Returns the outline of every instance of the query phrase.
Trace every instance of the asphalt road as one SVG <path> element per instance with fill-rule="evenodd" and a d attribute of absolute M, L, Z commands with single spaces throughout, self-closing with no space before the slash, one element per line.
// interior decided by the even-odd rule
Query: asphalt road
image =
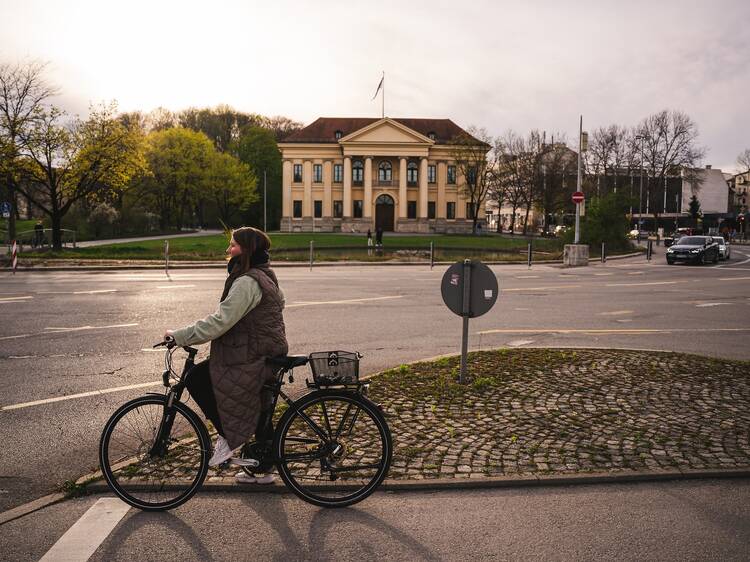
<path fill-rule="evenodd" d="M 185 505 L 169 513 L 145 513 L 130 509 L 110 532 L 92 546 L 91 562 L 126 560 L 202 561 L 219 560 L 374 560 L 565 560 L 590 561 L 608 560 L 641 561 L 746 560 L 750 548 L 750 480 L 737 480 L 673 482 L 413 493 L 377 493 L 356 506 L 332 511 L 312 506 L 288 494 L 200 494 Z M 0 527 L 0 558 L 11 560 L 38 560 L 64 533 L 68 539 L 70 529 L 99 499 L 96 495 L 59 504 Z"/>
<path fill-rule="evenodd" d="M 214 310 L 226 275 L 220 270 L 178 270 L 168 279 L 161 273 L 148 271 L 0 273 L 0 437 L 5 449 L 0 461 L 0 512 L 41 496 L 97 467 L 96 445 L 104 422 L 119 404 L 157 386 L 107 391 L 159 381 L 164 354 L 150 349 L 167 328 L 181 327 Z M 666 266 L 658 253 L 650 264 L 639 258 L 571 270 L 555 266 L 495 266 L 502 293 L 493 311 L 470 322 L 470 350 L 509 346 L 624 347 L 683 351 L 730 358 L 749 359 L 750 251 L 734 246 L 732 260 L 717 266 Z M 460 351 L 461 319 L 447 310 L 440 297 L 440 281 L 445 268 L 385 266 L 296 268 L 277 269 L 288 303 L 285 315 L 292 354 L 333 349 L 358 350 L 366 355 L 361 366 L 366 374 L 405 362 Z"/>

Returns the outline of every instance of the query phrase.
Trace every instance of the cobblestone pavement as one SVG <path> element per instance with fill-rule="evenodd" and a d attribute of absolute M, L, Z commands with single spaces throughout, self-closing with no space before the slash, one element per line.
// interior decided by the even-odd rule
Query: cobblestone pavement
<path fill-rule="evenodd" d="M 689 468 L 693 469 L 742 468 L 750 466 L 750 364 L 674 353 L 609 350 L 582 350 L 516 349 L 470 354 L 468 385 L 455 384 L 459 358 L 446 358 L 433 363 L 419 363 L 391 370 L 374 379 L 372 397 L 384 404 L 397 447 L 389 478 L 466 478 L 539 473 L 544 474 Z"/>
<path fill-rule="evenodd" d="M 479 479 L 487 477 L 674 470 L 746 469 L 750 467 L 750 363 L 667 352 L 612 350 L 507 349 L 469 354 L 469 373 L 463 386 L 457 383 L 459 357 L 402 366 L 371 377 L 370 398 L 383 405 L 394 440 L 394 458 L 388 478 L 400 480 L 449 479 Z M 238 468 L 210 471 L 206 482 L 231 482 Z"/>

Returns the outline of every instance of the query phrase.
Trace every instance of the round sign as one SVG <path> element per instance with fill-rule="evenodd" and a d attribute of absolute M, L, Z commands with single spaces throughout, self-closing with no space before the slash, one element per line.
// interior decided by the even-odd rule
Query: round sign
<path fill-rule="evenodd" d="M 572 201 L 577 204 L 581 203 L 584 201 L 585 197 L 583 192 L 577 191 L 572 194 Z"/>
<path fill-rule="evenodd" d="M 490 310 L 496 302 L 499 292 L 498 282 L 494 273 L 485 265 L 479 261 L 465 260 L 469 263 L 461 261 L 450 266 L 442 278 L 441 291 L 444 302 L 451 311 L 460 316 L 466 316 L 470 318 L 481 316 Z M 468 270 L 469 280 L 468 301 L 464 303 L 464 281 Z"/>

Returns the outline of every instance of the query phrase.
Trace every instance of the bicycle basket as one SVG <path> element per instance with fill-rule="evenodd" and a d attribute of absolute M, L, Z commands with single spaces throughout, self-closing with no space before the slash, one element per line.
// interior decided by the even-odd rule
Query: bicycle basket
<path fill-rule="evenodd" d="M 319 386 L 344 385 L 354 384 L 358 383 L 359 377 L 359 360 L 360 356 L 357 352 L 337 351 L 328 351 L 326 352 L 314 352 L 309 355 L 309 364 L 311 368 L 315 384 Z"/>

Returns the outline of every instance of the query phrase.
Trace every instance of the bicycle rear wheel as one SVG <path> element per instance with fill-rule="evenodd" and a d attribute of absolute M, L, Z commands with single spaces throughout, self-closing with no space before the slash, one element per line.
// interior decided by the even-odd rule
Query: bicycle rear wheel
<path fill-rule="evenodd" d="M 208 469 L 209 454 L 211 450 L 210 439 L 205 426 L 193 411 L 180 402 L 174 402 L 175 417 L 163 451 L 152 451 L 165 412 L 166 396 L 144 396 L 126 403 L 115 412 L 105 426 L 100 442 L 99 453 L 102 472 L 111 489 L 129 505 L 148 511 L 157 511 L 176 508 L 195 494 L 205 479 Z"/>
<path fill-rule="evenodd" d="M 278 425 L 274 444 L 279 472 L 286 485 L 298 496 L 308 502 L 323 507 L 343 507 L 359 502 L 371 494 L 387 475 L 392 455 L 391 435 L 385 419 L 375 404 L 360 396 L 345 392 L 319 391 L 304 397 L 283 415 Z"/>

